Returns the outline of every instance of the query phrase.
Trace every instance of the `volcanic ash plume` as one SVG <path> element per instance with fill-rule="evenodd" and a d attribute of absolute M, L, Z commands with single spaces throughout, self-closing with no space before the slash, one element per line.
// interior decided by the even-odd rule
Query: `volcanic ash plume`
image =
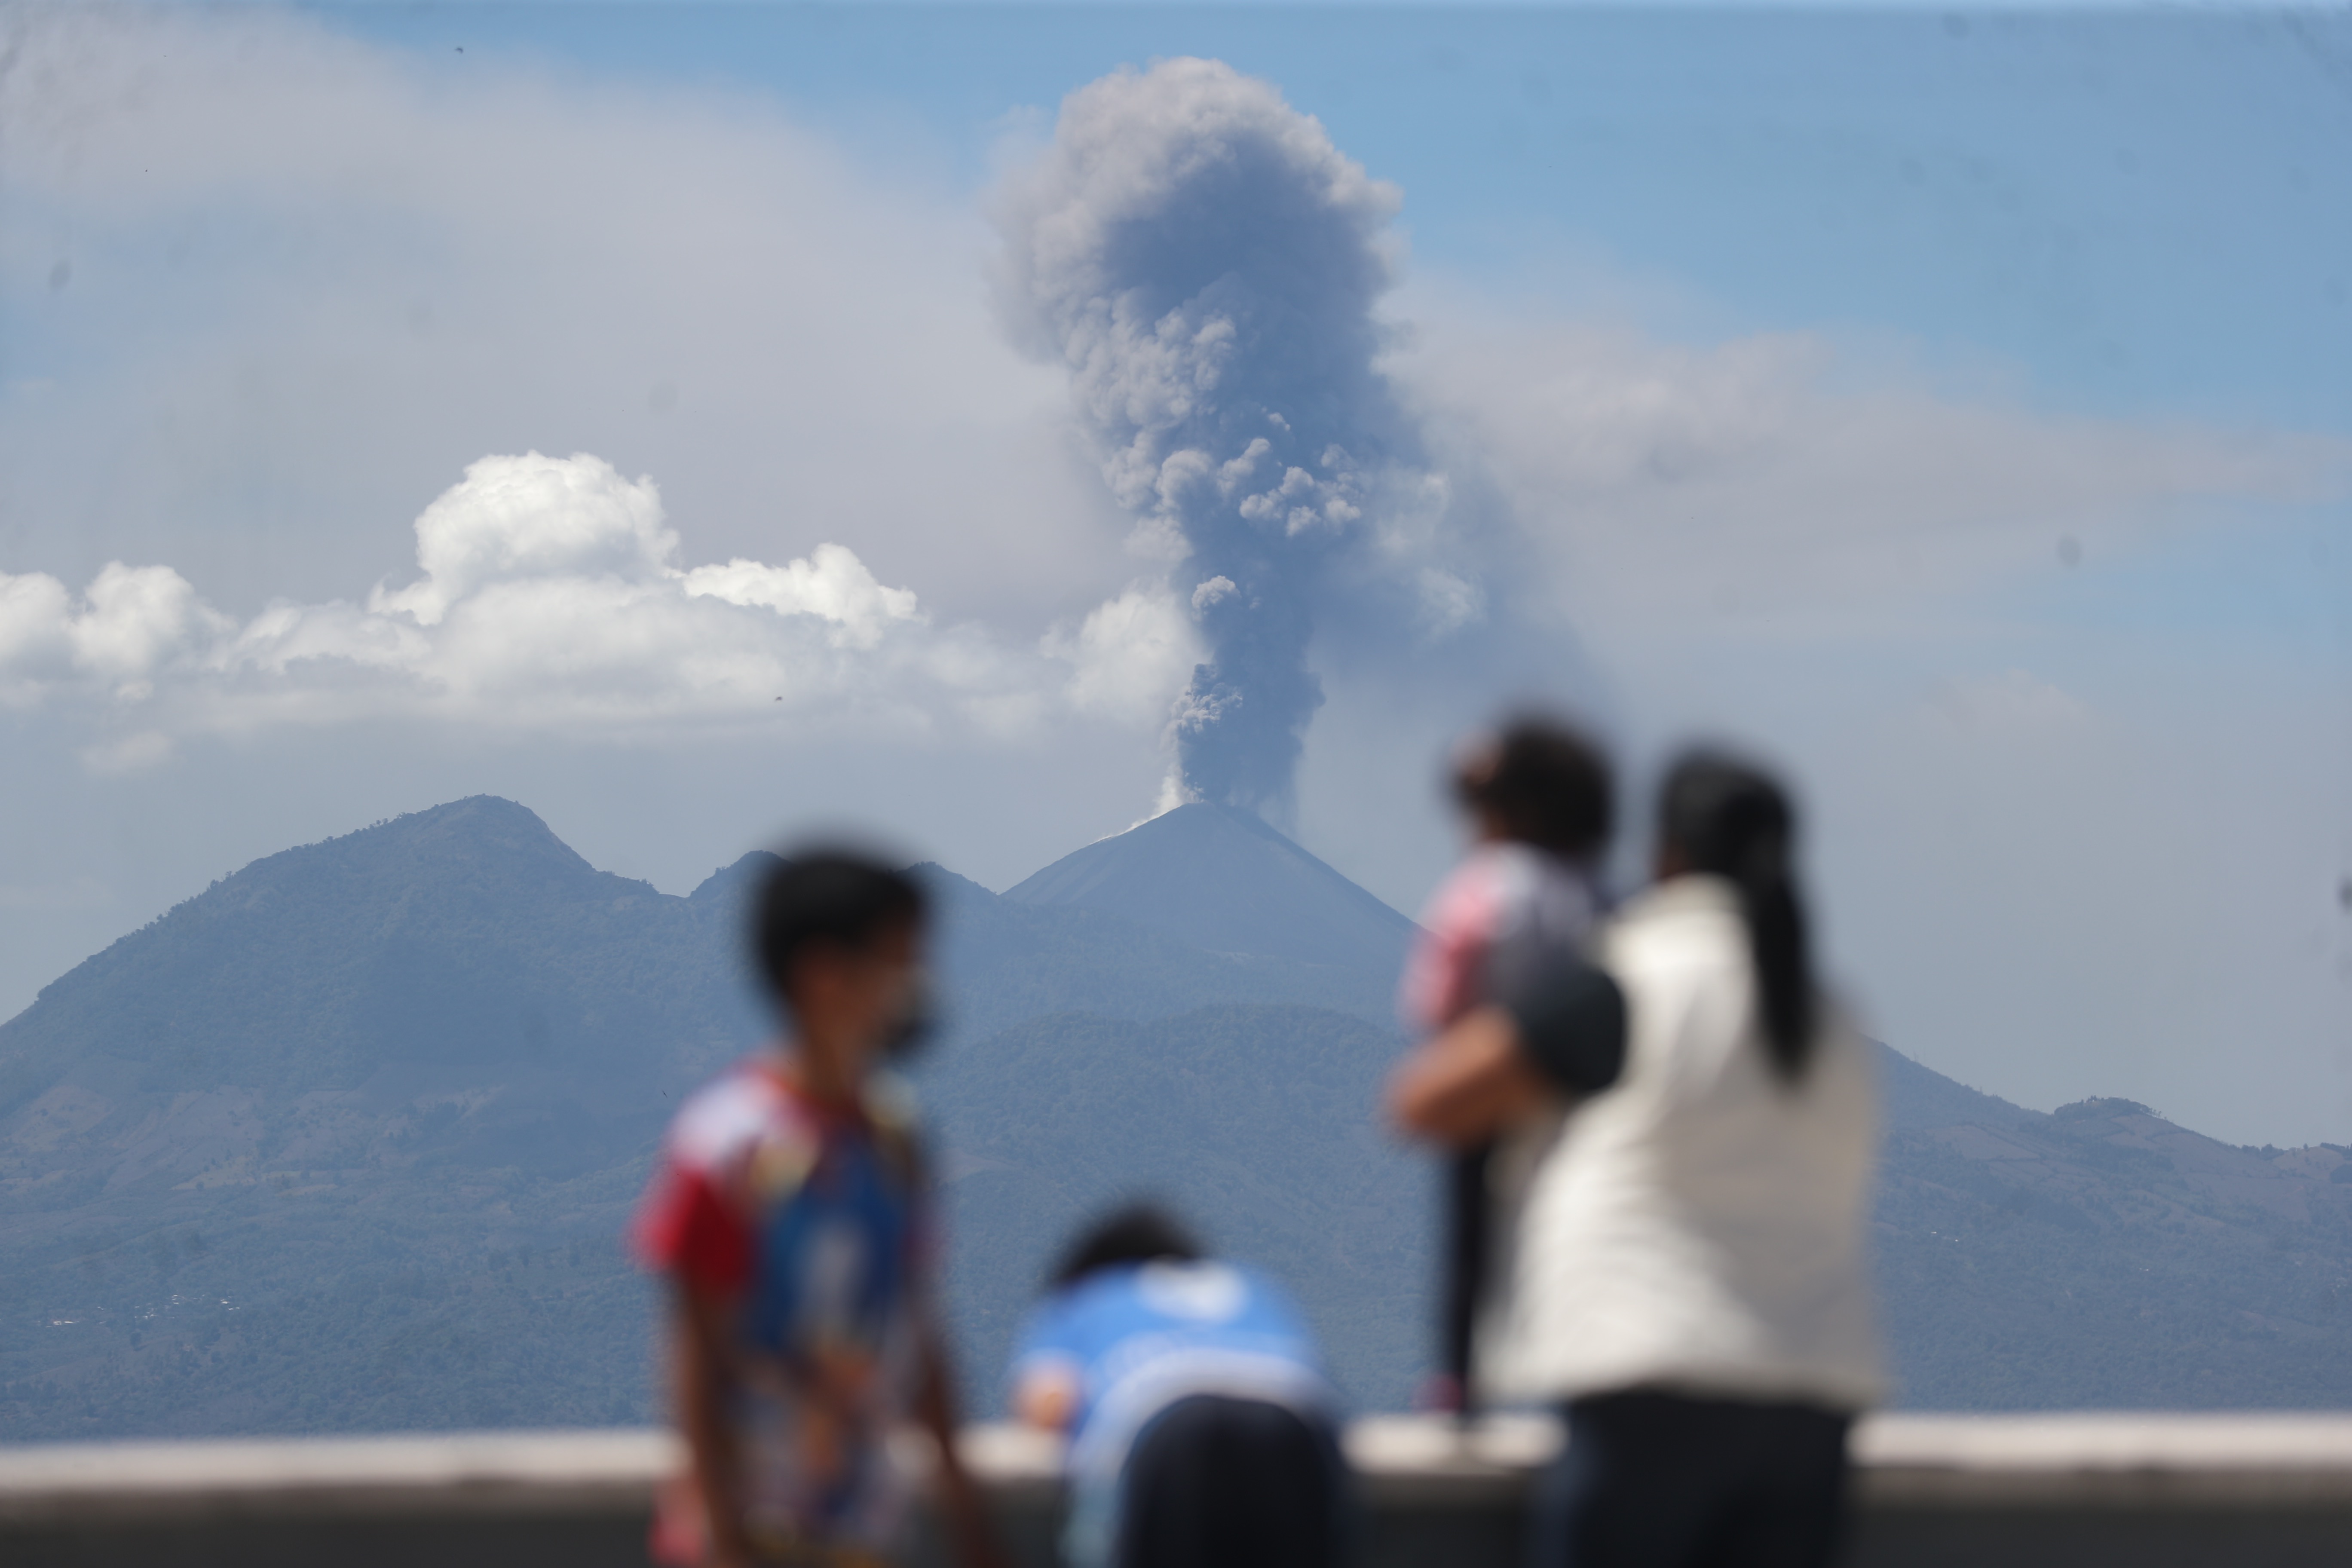
<path fill-rule="evenodd" d="M 1025 349 L 1068 365 L 1076 408 L 1118 503 L 1138 516 L 1141 539 L 1174 567 L 1209 650 L 1180 703 L 1175 733 L 1182 784 L 1192 797 L 1279 811 L 1287 805 L 1303 731 L 1323 695 L 1306 661 L 1317 587 L 1335 557 L 1366 536 L 1420 453 L 1373 360 L 1381 338 L 1372 308 L 1391 279 L 1381 235 L 1399 197 L 1336 150 L 1318 122 L 1290 109 L 1274 88 L 1211 60 L 1178 59 L 1099 79 L 1066 100 L 1050 150 L 1004 191 L 1000 217 L 1007 243 L 1001 304 Z"/>

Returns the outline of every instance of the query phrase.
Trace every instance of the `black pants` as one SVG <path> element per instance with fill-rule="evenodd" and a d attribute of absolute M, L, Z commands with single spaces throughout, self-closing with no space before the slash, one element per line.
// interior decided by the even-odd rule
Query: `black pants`
<path fill-rule="evenodd" d="M 1345 1509 L 1341 1462 L 1332 1431 L 1270 1402 L 1202 1394 L 1178 1401 L 1153 1419 L 1139 1436 L 1127 1464 L 1116 1560 L 1119 1568 L 1335 1568 L 1340 1559 Z"/>
<path fill-rule="evenodd" d="M 1576 1400 L 1567 1405 L 1568 1446 L 1538 1484 L 1530 1568 L 1823 1568 L 1836 1550 L 1843 1513 L 1849 1415 L 1810 1405 L 1750 1403 L 1639 1391 Z"/>

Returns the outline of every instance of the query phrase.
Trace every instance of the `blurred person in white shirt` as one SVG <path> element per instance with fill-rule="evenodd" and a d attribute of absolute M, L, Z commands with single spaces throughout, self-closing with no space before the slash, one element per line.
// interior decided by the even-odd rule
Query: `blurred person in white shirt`
<path fill-rule="evenodd" d="M 1792 867 L 1794 816 L 1784 791 L 1761 770 L 1716 753 L 1686 756 L 1669 774 L 1659 799 L 1656 881 L 1612 920 L 1600 947 L 1601 976 L 1571 964 L 1461 1020 L 1409 1058 L 1391 1087 L 1391 1111 L 1410 1132 L 1453 1148 L 1505 1134 L 1528 1146 L 1531 1164 L 1507 1282 L 1480 1329 L 1481 1381 L 1493 1399 L 1560 1406 L 1570 1441 L 1539 1489 L 1532 1560 L 1549 1568 L 1817 1567 L 1832 1559 L 1843 1514 L 1848 1426 L 1881 1389 L 1864 1242 L 1875 1149 L 1875 1099 L 1867 1045 L 1813 982 L 1804 909 Z"/>

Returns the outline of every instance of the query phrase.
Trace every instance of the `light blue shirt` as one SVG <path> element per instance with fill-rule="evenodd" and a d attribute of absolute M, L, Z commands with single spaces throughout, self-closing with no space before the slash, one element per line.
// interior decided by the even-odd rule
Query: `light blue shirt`
<path fill-rule="evenodd" d="M 1013 1368 L 1015 1382 L 1050 1368 L 1074 1379 L 1078 1398 L 1070 1430 L 1069 1468 L 1076 1492 L 1066 1551 L 1075 1565 L 1106 1563 L 1116 1539 L 1118 1483 L 1135 1440 L 1152 1417 L 1180 1399 L 1206 1394 L 1267 1401 L 1315 1420 L 1328 1420 L 1337 1401 L 1303 1316 L 1280 1287 L 1253 1269 L 1223 1262 L 1163 1260 L 1097 1269 L 1042 1302 L 1026 1327 Z"/>

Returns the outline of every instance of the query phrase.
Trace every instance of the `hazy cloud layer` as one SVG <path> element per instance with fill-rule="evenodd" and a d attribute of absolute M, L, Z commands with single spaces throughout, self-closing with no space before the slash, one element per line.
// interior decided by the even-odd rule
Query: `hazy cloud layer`
<path fill-rule="evenodd" d="M 2352 491 L 2352 441 L 2337 437 L 2223 430 L 2031 412 L 1989 395 L 1959 396 L 1918 371 L 1892 366 L 1861 376 L 1824 337 L 1799 332 L 1763 334 L 1701 347 L 1664 343 L 1623 328 L 1521 310 L 1503 319 L 1483 305 L 1439 295 L 1415 300 L 1428 314 L 1411 348 L 1389 362 L 1449 461 L 1474 465 L 1501 491 L 1545 591 L 1515 601 L 1521 614 L 1570 613 L 1579 623 L 1619 637 L 1882 634 L 1916 624 L 1924 610 L 1947 626 L 1980 590 L 2058 569 L 2126 556 L 2168 531 L 2245 515 L 2246 502 L 2304 505 Z"/>

